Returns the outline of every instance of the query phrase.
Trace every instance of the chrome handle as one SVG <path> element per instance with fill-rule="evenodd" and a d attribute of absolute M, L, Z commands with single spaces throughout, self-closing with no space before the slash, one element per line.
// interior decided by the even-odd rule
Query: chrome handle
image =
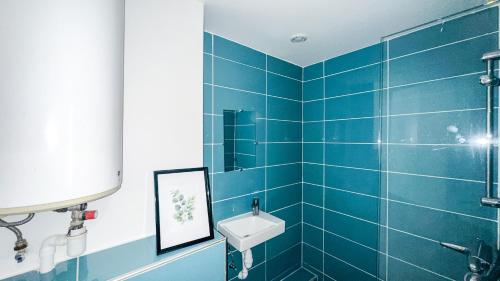
<path fill-rule="evenodd" d="M 482 75 L 479 82 L 487 87 L 486 125 L 486 171 L 485 176 L 486 188 L 485 197 L 481 198 L 481 205 L 500 208 L 500 199 L 493 195 L 493 136 L 494 100 L 494 87 L 499 85 L 499 79 L 494 74 L 495 61 L 500 59 L 500 50 L 489 52 L 490 53 L 485 53 L 482 58 L 486 63 L 486 75 Z"/>

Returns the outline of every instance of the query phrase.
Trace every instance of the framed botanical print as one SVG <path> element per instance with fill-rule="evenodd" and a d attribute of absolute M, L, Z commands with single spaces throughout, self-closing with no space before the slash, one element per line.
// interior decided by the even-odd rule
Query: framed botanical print
<path fill-rule="evenodd" d="M 178 169 L 172 170 L 163 170 L 154 172 L 155 197 L 156 227 L 156 235 L 157 255 L 214 238 L 208 168 L 203 167 L 201 168 Z"/>

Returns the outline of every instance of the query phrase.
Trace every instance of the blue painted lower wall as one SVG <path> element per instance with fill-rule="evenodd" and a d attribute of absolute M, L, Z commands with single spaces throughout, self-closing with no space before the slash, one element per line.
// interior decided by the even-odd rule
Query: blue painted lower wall
<path fill-rule="evenodd" d="M 37 272 L 33 271 L 10 278 L 4 279 L 4 281 L 77 281 L 136 280 L 196 281 L 201 280 L 226 281 L 226 273 L 225 269 L 226 263 L 226 241 L 224 237 L 215 231 L 215 239 L 163 254 L 164 255 L 156 256 L 156 237 L 152 236 L 94 253 L 64 262 L 59 263 L 54 270 L 49 273 L 41 275 Z"/>

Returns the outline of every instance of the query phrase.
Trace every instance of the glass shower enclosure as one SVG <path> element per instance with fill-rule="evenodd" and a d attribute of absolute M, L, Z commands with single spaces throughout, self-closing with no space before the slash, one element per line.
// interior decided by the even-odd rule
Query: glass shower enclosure
<path fill-rule="evenodd" d="M 497 123 L 498 101 L 495 78 L 499 54 L 484 54 L 498 49 L 499 35 L 499 19 L 498 5 L 492 4 L 467 11 L 383 38 L 380 44 L 380 60 L 377 64 L 380 75 L 378 99 L 374 99 L 374 111 L 379 113 L 371 118 L 376 126 L 378 160 L 379 194 L 364 194 L 372 204 L 377 204 L 377 222 L 369 217 L 358 217 L 362 222 L 376 226 L 378 231 L 376 245 L 366 237 L 351 240 L 351 244 L 359 246 L 359 253 L 376 262 L 366 262 L 356 265 L 363 273 L 356 280 L 497 280 L 499 276 L 489 279 L 493 275 L 498 236 L 498 209 L 487 205 L 497 205 Z"/>

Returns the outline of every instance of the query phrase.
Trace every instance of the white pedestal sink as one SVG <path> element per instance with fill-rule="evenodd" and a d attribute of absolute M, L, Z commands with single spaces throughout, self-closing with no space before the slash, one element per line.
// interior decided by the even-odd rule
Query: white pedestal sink
<path fill-rule="evenodd" d="M 238 276 L 239 279 L 246 279 L 248 274 L 248 270 L 252 265 L 253 261 L 251 248 L 284 233 L 285 229 L 285 221 L 267 213 L 260 211 L 259 215 L 255 215 L 251 212 L 237 216 L 218 222 L 217 226 L 217 230 L 227 238 L 229 244 L 242 253 L 242 269 Z"/>

